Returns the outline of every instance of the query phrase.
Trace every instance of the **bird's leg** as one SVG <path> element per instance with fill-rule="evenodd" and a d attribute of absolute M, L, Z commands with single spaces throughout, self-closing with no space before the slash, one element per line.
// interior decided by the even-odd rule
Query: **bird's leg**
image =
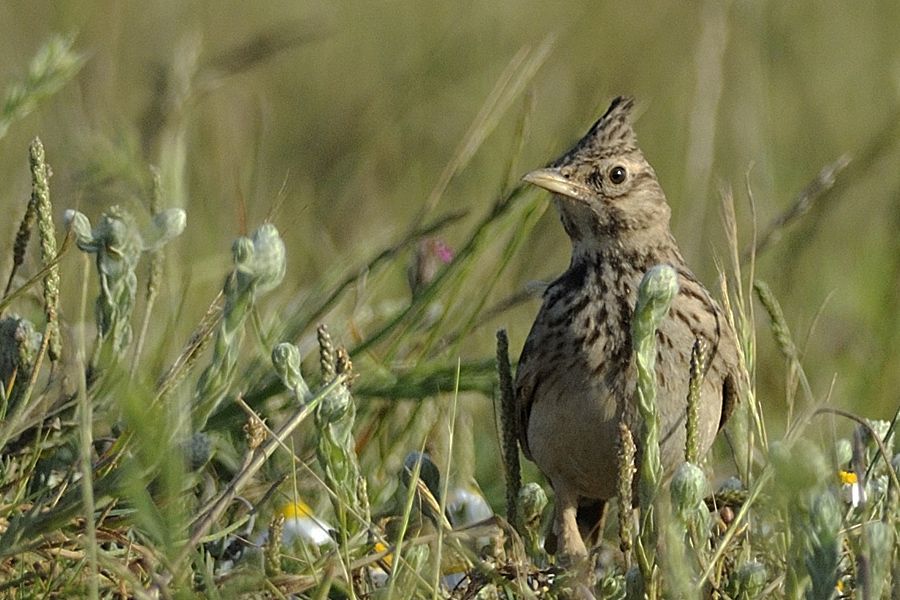
<path fill-rule="evenodd" d="M 586 560 L 587 556 L 587 549 L 580 533 L 577 521 L 578 495 L 564 485 L 553 485 L 556 492 L 555 515 L 555 531 L 557 536 L 558 554 L 561 561 L 569 566 L 574 566 Z"/>

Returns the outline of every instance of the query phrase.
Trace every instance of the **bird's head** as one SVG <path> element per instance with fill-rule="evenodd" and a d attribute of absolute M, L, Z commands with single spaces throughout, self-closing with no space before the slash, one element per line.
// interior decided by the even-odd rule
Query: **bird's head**
<path fill-rule="evenodd" d="M 654 171 L 637 146 L 637 140 L 630 121 L 630 115 L 634 102 L 632 98 L 616 97 L 606 112 L 574 147 L 547 167 L 527 173 L 522 179 L 552 192 L 563 224 L 575 247 L 601 245 L 620 242 L 630 238 L 640 238 L 650 231 L 668 228 L 670 211 Z"/>

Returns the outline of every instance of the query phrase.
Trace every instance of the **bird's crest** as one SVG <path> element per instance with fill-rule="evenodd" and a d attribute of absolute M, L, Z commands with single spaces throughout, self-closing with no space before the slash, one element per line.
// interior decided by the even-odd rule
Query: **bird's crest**
<path fill-rule="evenodd" d="M 611 156 L 620 155 L 638 150 L 637 139 L 631 124 L 630 115 L 634 105 L 633 97 L 619 96 L 614 99 L 607 110 L 573 148 L 553 163 L 551 167 L 561 167 L 576 161 L 594 161 Z"/>

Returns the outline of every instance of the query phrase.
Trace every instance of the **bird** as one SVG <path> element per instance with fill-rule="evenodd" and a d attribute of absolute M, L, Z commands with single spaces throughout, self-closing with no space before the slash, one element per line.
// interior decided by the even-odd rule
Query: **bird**
<path fill-rule="evenodd" d="M 676 271 L 680 289 L 658 330 L 656 379 L 660 424 L 660 452 L 663 468 L 669 473 L 684 460 L 686 414 L 691 354 L 696 339 L 707 345 L 706 370 L 700 394 L 698 417 L 698 446 L 704 456 L 738 402 L 741 373 L 737 337 L 722 308 L 687 266 L 669 226 L 671 211 L 654 170 L 639 147 L 631 119 L 635 99 L 619 96 L 571 149 L 548 166 L 527 173 L 522 180 L 549 191 L 572 247 L 568 269 L 545 288 L 540 308 L 522 349 L 514 383 L 516 429 L 524 456 L 535 463 L 554 489 L 555 509 L 547 547 L 571 563 L 586 558 L 588 551 L 584 536 L 598 522 L 605 503 L 616 495 L 618 427 L 622 421 L 637 435 L 641 428 L 634 398 L 637 378 L 630 331 L 639 285 L 644 273 L 657 264 L 667 264 Z"/>

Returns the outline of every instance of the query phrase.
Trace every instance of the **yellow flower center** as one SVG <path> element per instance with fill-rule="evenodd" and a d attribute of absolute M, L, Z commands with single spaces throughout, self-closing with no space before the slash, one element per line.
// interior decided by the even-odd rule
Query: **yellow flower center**
<path fill-rule="evenodd" d="M 388 550 L 388 546 L 381 542 L 377 541 L 374 546 L 375 553 L 382 553 Z M 384 556 L 382 560 L 388 567 L 392 567 L 392 560 L 393 558 L 391 553 L 389 553 Z"/>
<path fill-rule="evenodd" d="M 311 509 L 304 501 L 298 499 L 282 506 L 280 511 L 286 520 L 312 517 L 313 513 Z"/>
<path fill-rule="evenodd" d="M 838 474 L 842 484 L 845 485 L 852 485 L 858 483 L 858 479 L 856 473 L 852 471 L 843 470 L 839 470 Z"/>

